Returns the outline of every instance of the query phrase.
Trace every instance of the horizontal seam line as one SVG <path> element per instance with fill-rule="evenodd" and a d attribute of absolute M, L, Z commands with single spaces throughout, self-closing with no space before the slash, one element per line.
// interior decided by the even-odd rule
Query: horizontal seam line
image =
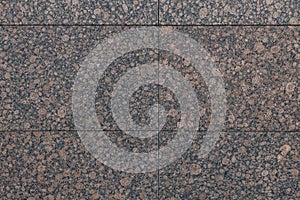
<path fill-rule="evenodd" d="M 169 26 L 198 26 L 217 27 L 224 27 L 247 26 L 251 26 L 255 27 L 262 26 L 267 26 L 267 27 L 271 26 L 276 27 L 276 26 L 280 27 L 289 26 L 300 26 L 300 24 L 0 24 L 1 27 L 24 27 L 37 26 L 35 27 L 42 26 L 56 26 L 75 27 L 94 26 L 94 27 L 109 26 L 113 27 L 114 26 L 132 27 L 135 26 L 156 26 L 160 27 Z"/>

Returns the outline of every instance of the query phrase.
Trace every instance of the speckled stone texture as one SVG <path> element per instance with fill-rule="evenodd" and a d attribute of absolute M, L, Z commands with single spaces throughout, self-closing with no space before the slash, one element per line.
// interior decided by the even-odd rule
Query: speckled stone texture
<path fill-rule="evenodd" d="M 1 75 L 1 102 L 3 106 L 0 123 L 1 130 L 9 129 L 26 130 L 68 130 L 74 128 L 71 106 L 72 88 L 74 80 L 81 63 L 90 51 L 105 37 L 123 29 L 118 27 L 101 27 L 97 28 L 83 27 L 78 28 L 56 27 L 47 27 L 1 27 Z"/>
<path fill-rule="evenodd" d="M 299 27 L 176 27 L 173 31 L 179 31 L 187 34 L 200 43 L 211 56 L 224 79 L 228 105 L 225 128 L 232 131 L 292 131 L 299 130 L 299 102 L 300 98 L 299 91 Z M 2 38 L 0 47 L 2 68 L 2 75 L 0 79 L 2 108 L 0 118 L 0 130 L 75 130 L 71 107 L 72 99 L 72 87 L 78 70 L 86 55 L 104 38 L 125 29 L 121 27 L 1 27 Z M 146 62 L 154 62 L 159 60 L 160 65 L 167 64 L 182 72 L 196 89 L 203 117 L 200 122 L 200 130 L 206 130 L 209 122 L 209 107 L 210 103 L 206 86 L 200 74 L 198 73 L 181 58 L 169 52 L 150 50 L 128 53 L 111 65 L 111 69 L 125 67 L 123 71 L 107 70 L 107 76 L 98 87 L 95 104 L 97 108 L 98 119 L 106 130 L 120 130 L 112 118 L 109 102 L 110 88 L 125 72 L 128 65 L 132 67 L 140 65 Z M 141 88 L 133 98 L 131 104 L 131 112 L 135 118 L 139 116 L 143 118 L 142 112 L 136 112 L 134 107 L 141 105 L 139 109 L 146 110 L 157 101 L 157 97 L 162 96 L 159 100 L 170 112 L 165 129 L 169 130 L 176 125 L 178 115 L 174 114 L 179 108 L 174 98 L 161 98 L 165 95 L 171 97 L 173 93 L 161 88 L 162 95 L 154 94 L 158 89 L 154 86 L 145 91 Z M 146 94 L 152 96 L 147 101 Z M 106 89 L 101 86 L 106 82 Z M 148 116 L 144 116 L 145 124 Z M 136 96 L 139 92 L 142 97 Z"/>
<path fill-rule="evenodd" d="M 156 24 L 158 19 L 157 14 L 157 0 L 150 0 L 142 1 L 132 0 L 112 1 L 108 0 L 94 1 L 66 0 L 43 0 L 34 2 L 26 0 L 24 1 L 12 1 L 9 0 L 0 2 L 0 24 L 46 24 L 65 24 L 69 25 L 95 24 L 99 25 L 106 24 L 110 25 L 127 24 Z"/>
<path fill-rule="evenodd" d="M 199 0 L 190 1 L 170 0 L 161 0 L 159 9 L 160 11 L 160 23 L 170 25 L 192 25 L 231 24 L 240 25 L 259 24 L 263 25 L 268 24 L 299 24 L 300 20 L 299 11 L 300 3 L 296 0 L 288 0 L 284 1 L 278 0 L 224 0 L 211 1 Z"/>
<path fill-rule="evenodd" d="M 299 182 L 299 153 L 300 143 L 299 136 L 300 132 L 270 132 L 266 133 L 250 132 L 228 132 L 222 134 L 214 149 L 210 153 L 207 157 L 200 159 L 197 157 L 201 142 L 201 134 L 195 139 L 191 148 L 179 159 L 159 172 L 159 199 L 167 199 L 171 200 L 180 199 L 260 199 L 279 199 L 298 199 L 300 195 L 299 191 L 300 187 Z"/>
<path fill-rule="evenodd" d="M 45 131 L 41 132 L 37 131 L 32 132 L 28 131 L 18 131 L 16 132 L 1 132 L 0 143 L 1 141 L 0 168 L 0 193 L 1 199 L 86 199 L 158 199 L 158 171 L 147 173 L 134 174 L 116 171 L 97 161 L 84 147 L 76 131 L 55 131 L 49 132 Z"/>
<path fill-rule="evenodd" d="M 299 156 L 300 144 L 300 35 L 299 17 L 300 0 L 225 0 L 210 1 L 148 0 L 96 1 L 62 0 L 23 1 L 7 0 L 0 3 L 0 199 L 7 200 L 23 199 L 28 200 L 90 199 L 111 200 L 119 199 L 182 200 L 211 199 L 300 200 L 300 160 Z M 165 30 L 159 35 L 148 31 L 141 37 L 127 41 L 130 48 L 140 41 L 149 43 L 149 35 L 155 35 L 154 39 L 158 43 L 150 48 L 129 51 L 111 62 L 99 79 L 93 79 L 96 86 L 92 109 L 77 113 L 85 118 L 89 126 L 91 117 L 101 125 L 100 129 L 76 123 L 74 96 L 77 75 L 85 64 L 101 64 L 103 59 L 85 61 L 102 41 L 123 31 L 141 27 L 153 28 L 152 25 Z M 164 44 L 163 37 L 177 31 L 193 39 L 208 53 L 217 70 L 212 72 L 217 78 L 222 77 L 226 96 L 225 122 L 220 131 L 210 130 L 213 96 L 210 92 L 209 85 L 217 86 L 216 79 L 207 82 L 203 71 L 198 71 L 188 57 L 182 57 L 181 51 L 174 52 L 157 48 Z M 194 108 L 194 102 L 198 103 L 199 120 L 190 121 L 182 132 L 179 125 L 188 117 L 183 111 L 185 107 Z M 177 90 L 185 82 L 175 81 L 175 90 L 165 86 L 171 76 L 176 77 L 177 72 L 193 87 L 194 96 L 183 89 Z M 122 102 L 112 105 L 112 100 L 121 94 L 116 92 L 118 84 L 120 93 L 128 98 L 129 87 L 134 86 L 136 90 L 130 94 L 128 102 Z M 168 44 L 172 49 L 181 45 L 193 49 L 196 45 L 174 39 Z M 127 104 L 130 116 L 118 118 L 113 111 L 120 111 Z M 113 52 L 105 52 L 113 58 L 122 47 L 118 42 Z M 113 148 L 134 156 L 128 163 L 129 157 L 114 153 Z M 150 163 L 139 162 L 150 153 L 154 153 Z M 148 84 L 141 86 L 125 75 L 138 74 L 134 80 Z M 185 146 L 185 139 L 194 136 L 189 148 Z M 167 66 L 176 72 L 162 76 Z M 117 170 L 135 166 L 133 173 Z M 128 117 L 138 126 L 126 126 Z M 218 139 L 215 144 L 206 143 L 207 138 Z M 180 104 L 184 98 L 193 100 L 184 105 Z M 159 169 L 154 169 L 169 161 L 175 161 Z M 148 83 L 147 79 L 154 79 L 157 74 L 157 82 Z M 196 121 L 197 130 L 190 129 Z M 139 160 L 134 158 L 138 154 L 144 156 Z M 170 150 L 166 158 L 162 151 Z M 221 112 L 223 108 L 217 106 L 217 111 Z M 108 138 L 105 143 L 101 143 L 104 137 Z M 82 104 L 86 104 L 87 98 L 82 100 Z M 185 151 L 178 157 L 179 150 Z M 140 169 L 147 172 L 136 173 Z M 158 125 L 151 129 L 150 124 Z M 110 168 L 107 162 L 115 166 Z"/>
<path fill-rule="evenodd" d="M 182 26 L 170 29 L 187 34 L 201 44 L 205 50 L 209 53 L 223 77 L 226 91 L 228 111 L 226 117 L 226 130 L 235 131 L 284 131 L 299 130 L 300 123 L 299 90 L 300 65 L 299 54 L 299 27 L 202 27 L 196 26 L 190 27 Z M 201 107 L 203 107 L 202 112 L 210 113 L 209 108 L 209 99 L 205 100 L 208 92 L 205 88 L 205 83 L 201 83 L 201 75 L 196 81 L 190 80 L 192 84 L 203 90 L 198 90 L 202 95 L 199 102 L 203 102 Z M 170 55 L 165 58 L 162 56 L 162 61 L 170 65 L 175 63 L 184 70 L 190 71 L 184 76 L 191 79 L 196 72 L 194 69 L 188 70 L 189 66 L 185 66 L 178 57 L 176 60 L 174 55 Z M 205 118 L 201 120 L 204 125 L 206 120 Z"/>

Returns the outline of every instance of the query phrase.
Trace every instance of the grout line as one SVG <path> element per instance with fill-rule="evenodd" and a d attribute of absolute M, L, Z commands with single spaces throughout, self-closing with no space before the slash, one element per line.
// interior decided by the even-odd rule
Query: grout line
<path fill-rule="evenodd" d="M 157 14 L 158 20 L 157 18 L 157 23 L 159 27 L 160 25 L 160 0 L 158 0 Z"/>
<path fill-rule="evenodd" d="M 89 132 L 96 131 L 108 132 L 121 131 L 145 131 L 143 132 L 150 131 L 158 131 L 156 130 L 77 130 L 73 129 L 67 130 L 45 130 L 31 129 L 33 130 L 0 130 L 0 133 L 9 132 L 70 132 L 85 131 Z M 282 131 L 274 130 L 259 131 L 255 130 L 233 130 L 224 130 L 222 131 L 209 131 L 212 132 L 217 132 L 232 133 L 236 133 L 240 132 L 245 133 L 250 133 L 254 132 L 259 133 L 267 133 L 271 132 L 278 133 L 289 133 L 300 132 L 300 130 L 280 130 Z M 196 132 L 201 133 L 205 133 L 208 131 L 206 130 L 199 130 Z M 159 130 L 162 131 L 175 131 L 173 130 L 165 129 L 163 130 Z"/>
<path fill-rule="evenodd" d="M 159 191 L 160 187 L 160 171 L 159 167 L 160 165 L 159 160 L 160 162 L 159 151 L 160 147 L 159 138 L 159 132 L 160 134 L 159 127 L 160 123 L 159 116 L 160 112 L 159 107 L 158 105 L 158 123 L 157 138 L 158 158 L 158 163 L 157 167 L 158 167 L 157 171 L 158 177 L 158 182 L 157 195 L 159 200 L 160 195 Z M 160 32 L 158 31 L 157 41 L 158 47 L 157 45 L 158 53 L 158 64 L 157 62 L 158 70 L 158 76 L 157 78 L 158 82 L 157 83 L 158 87 L 158 91 L 157 98 L 158 96 L 158 101 L 159 103 L 160 95 L 159 79 L 160 61 L 160 54 L 161 52 L 159 48 L 160 46 Z M 159 17 L 159 6 L 160 0 L 158 0 L 158 25 L 160 24 Z"/>
<path fill-rule="evenodd" d="M 94 27 L 109 26 L 113 27 L 116 26 L 128 27 L 145 26 L 156 26 L 160 27 L 169 26 L 198 26 L 217 27 L 223 27 L 248 26 L 255 26 L 253 27 L 260 26 L 266 26 L 264 27 L 272 26 L 274 27 L 279 26 L 277 27 L 286 26 L 300 26 L 300 24 L 161 24 L 158 17 L 158 24 L 0 24 L 0 27 L 30 27 L 35 26 L 33 27 L 46 26 L 56 26 L 75 27 L 81 27 L 90 26 Z"/>

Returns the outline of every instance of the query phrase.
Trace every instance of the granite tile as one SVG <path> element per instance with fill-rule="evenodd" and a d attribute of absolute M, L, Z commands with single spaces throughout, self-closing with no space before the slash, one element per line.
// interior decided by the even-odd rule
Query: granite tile
<path fill-rule="evenodd" d="M 160 53 L 159 71 L 163 70 L 167 66 L 180 73 L 183 79 L 187 81 L 193 87 L 195 96 L 186 97 L 199 102 L 199 131 L 208 131 L 211 123 L 218 130 L 239 131 L 291 131 L 299 130 L 300 118 L 299 80 L 300 74 L 299 55 L 299 27 L 219 27 L 179 26 L 177 27 L 166 27 L 161 32 L 159 49 L 169 49 Z M 159 95 L 162 101 L 173 101 L 173 112 L 176 118 L 170 119 L 172 114 L 167 114 L 167 123 L 164 130 L 176 130 L 177 125 L 181 123 L 182 117 L 180 112 L 182 105 L 178 104 L 178 95 L 188 96 L 186 90 L 178 90 L 176 88 L 172 90 L 177 96 L 167 95 Z M 172 39 L 175 33 L 178 37 L 175 44 Z M 222 123 L 212 123 L 218 120 L 226 120 Z M 223 87 L 222 91 L 216 90 Z M 160 78 L 161 82 L 166 78 Z M 224 91 L 225 95 L 219 95 Z M 226 109 L 225 117 L 223 109 Z"/>
<path fill-rule="evenodd" d="M 216 144 L 207 155 L 203 157 L 199 156 L 203 148 L 203 139 L 207 133 L 204 132 L 196 134 L 194 141 L 186 152 L 178 159 L 171 164 L 159 170 L 159 199 L 245 199 L 297 199 L 300 197 L 299 188 L 299 143 L 299 132 L 266 132 L 262 133 L 252 132 L 228 132 L 218 133 L 220 136 Z"/>
<path fill-rule="evenodd" d="M 157 130 L 153 127 L 147 128 L 146 124 L 152 122 L 158 123 L 157 116 L 158 110 L 155 106 L 158 94 L 156 74 L 152 73 L 158 70 L 157 60 L 159 55 L 155 49 L 158 37 L 150 31 L 139 33 L 141 37 L 140 46 L 150 44 L 149 48 L 136 47 L 139 40 L 135 40 L 131 47 L 125 37 L 138 37 L 134 28 L 131 32 L 127 28 L 121 27 L 21 27 L 14 28 L 2 27 L 3 38 L 1 52 L 2 73 L 1 82 L 2 93 L 1 97 L 3 106 L 0 126 L 2 130 L 93 130 Z M 119 103 L 118 97 L 126 96 L 131 84 L 136 84 L 137 79 L 126 80 L 126 76 L 134 71 L 138 73 L 139 78 L 138 83 L 140 88 L 135 88 L 129 99 L 121 99 Z M 132 118 L 135 123 L 141 123 L 139 128 L 130 126 L 125 123 L 125 127 L 121 126 L 122 120 Z M 122 108 L 124 103 L 128 103 L 130 117 L 119 112 L 118 105 Z M 93 121 L 91 113 L 95 113 L 97 121 L 101 126 L 93 127 L 88 120 Z M 118 36 L 123 37 L 123 50 L 120 46 L 119 40 L 104 40 L 107 37 L 113 38 Z M 82 107 L 89 97 L 93 98 L 91 108 Z M 91 85 L 95 85 L 95 92 L 89 96 L 86 92 Z M 105 62 L 108 68 L 103 69 L 98 68 L 95 74 L 92 67 L 102 66 Z M 93 75 L 102 73 L 104 74 L 94 79 Z M 113 46 L 109 54 L 107 49 L 101 50 Z M 107 41 L 108 46 L 104 47 L 101 45 Z M 154 117 L 147 114 L 151 110 Z M 143 88 L 147 81 L 149 87 Z M 112 45 L 111 41 L 115 41 L 116 46 Z M 149 73 L 154 75 L 150 80 Z M 83 119 L 86 123 L 77 122 Z M 120 94 L 116 93 L 118 86 Z M 126 29 L 130 32 L 121 32 Z M 74 119 L 77 123 L 75 128 Z M 114 102 L 112 107 L 110 101 Z"/>
<path fill-rule="evenodd" d="M 90 1 L 68 0 L 61 1 L 53 0 L 48 1 L 46 0 L 42 0 L 37 2 L 25 1 L 20 2 L 14 1 L 0 1 L 0 24 L 6 25 L 11 24 L 27 24 L 31 25 L 36 24 L 42 25 L 61 24 L 67 25 L 90 24 L 95 24 L 100 25 L 107 24 L 111 25 L 140 24 L 147 24 L 152 25 L 157 23 L 157 0 L 149 0 L 141 2 L 134 0 L 110 1 L 107 0 L 103 1 Z"/>
<path fill-rule="evenodd" d="M 299 8 L 300 6 L 299 1 L 295 0 L 279 1 L 281 0 L 266 0 L 258 1 L 252 0 L 248 1 L 244 0 L 240 1 L 239 0 L 227 1 L 220 0 L 214 1 L 207 1 L 201 0 L 189 1 L 167 0 L 161 0 L 159 8 L 159 18 L 160 24 L 169 25 L 229 25 L 262 25 L 266 24 L 275 25 L 282 25 L 299 24 Z"/>
<path fill-rule="evenodd" d="M 157 171 L 142 173 L 129 173 L 116 170 L 105 165 L 99 161 L 89 152 L 76 131 L 46 131 L 42 132 L 36 131 L 17 131 L 13 132 L 1 132 L 0 175 L 0 194 L 2 199 L 158 199 L 158 176 Z M 114 135 L 112 132 L 108 134 Z M 114 138 L 110 141 L 114 142 Z M 130 144 L 125 142 L 124 144 Z"/>

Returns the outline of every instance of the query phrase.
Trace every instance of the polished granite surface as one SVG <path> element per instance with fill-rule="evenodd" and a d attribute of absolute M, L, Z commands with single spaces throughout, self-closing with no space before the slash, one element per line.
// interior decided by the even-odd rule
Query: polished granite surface
<path fill-rule="evenodd" d="M 275 0 L 247 1 L 187 1 L 167 0 L 137 1 L 133 0 L 113 1 L 78 1 L 74 0 L 25 2 L 0 1 L 0 86 L 1 90 L 0 129 L 0 199 L 151 199 L 264 199 L 300 199 L 299 175 L 300 123 L 300 46 L 299 2 L 295 0 L 279 1 Z"/>
<path fill-rule="evenodd" d="M 161 15 L 159 16 L 162 24 L 183 25 L 195 24 L 193 25 L 223 24 L 240 25 L 259 24 L 263 25 L 267 24 L 274 25 L 299 24 L 299 9 L 300 3 L 296 0 L 287 0 L 283 1 L 279 0 L 217 0 L 213 1 L 197 0 L 191 1 L 169 0 L 160 0 L 160 11 Z"/>

